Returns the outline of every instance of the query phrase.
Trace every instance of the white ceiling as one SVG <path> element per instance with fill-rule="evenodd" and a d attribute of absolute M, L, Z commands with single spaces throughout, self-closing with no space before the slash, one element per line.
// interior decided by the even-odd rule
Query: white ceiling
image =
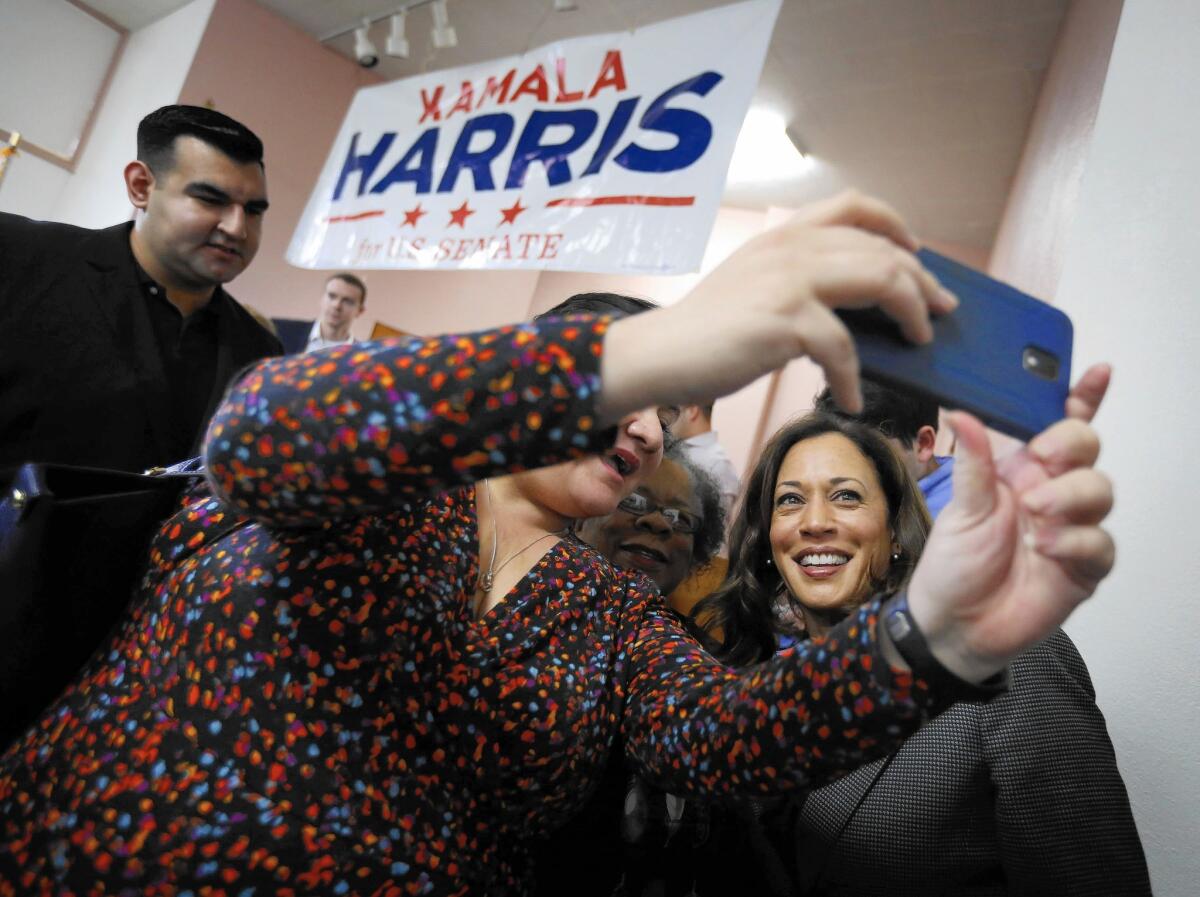
<path fill-rule="evenodd" d="M 850 184 L 884 197 L 900 208 L 917 232 L 926 237 L 986 249 L 993 240 L 1067 0 L 784 0 L 754 104 L 782 113 L 818 162 L 808 174 L 785 181 L 727 190 L 726 203 L 751 208 L 797 205 Z M 427 5 L 410 12 L 407 28 L 411 59 L 384 58 L 376 70 L 386 80 L 516 54 L 554 40 L 590 33 L 621 30 L 720 5 L 726 0 L 576 0 L 578 10 L 553 12 L 553 0 L 448 0 L 450 19 L 459 39 L 457 48 L 433 51 L 429 39 L 432 17 Z M 257 0 L 316 38 L 396 9 L 403 0 Z M 88 4 L 133 30 L 186 4 L 178 0 L 87 0 Z M 353 38 L 348 35 L 327 42 L 330 48 L 352 58 Z M 382 48 L 388 25 L 383 21 L 371 30 L 376 44 Z"/>

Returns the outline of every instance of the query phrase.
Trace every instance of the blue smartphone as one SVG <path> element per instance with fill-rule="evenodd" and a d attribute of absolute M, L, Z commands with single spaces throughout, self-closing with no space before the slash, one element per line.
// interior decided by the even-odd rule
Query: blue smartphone
<path fill-rule="evenodd" d="M 945 407 L 970 411 L 994 429 L 1026 441 L 1063 417 L 1070 384 L 1073 326 L 1067 314 L 1006 284 L 930 250 L 924 248 L 916 254 L 928 270 L 961 301 L 959 308 L 952 314 L 933 319 L 934 342 L 919 347 L 905 340 L 892 320 L 877 309 L 838 311 L 854 337 L 863 373 L 889 386 L 928 395 Z"/>

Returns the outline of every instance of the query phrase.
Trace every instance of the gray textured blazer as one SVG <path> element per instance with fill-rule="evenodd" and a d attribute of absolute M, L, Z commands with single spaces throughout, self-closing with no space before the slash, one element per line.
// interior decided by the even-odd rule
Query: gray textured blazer
<path fill-rule="evenodd" d="M 1151 894 L 1146 862 L 1112 747 L 1085 663 L 1069 638 L 1060 631 L 1011 665 L 1011 691 L 989 703 L 957 704 L 909 739 L 890 759 L 878 761 L 811 793 L 795 811 L 797 876 L 803 893 L 829 895 L 922 895 L 1071 895 L 1137 897 Z"/>

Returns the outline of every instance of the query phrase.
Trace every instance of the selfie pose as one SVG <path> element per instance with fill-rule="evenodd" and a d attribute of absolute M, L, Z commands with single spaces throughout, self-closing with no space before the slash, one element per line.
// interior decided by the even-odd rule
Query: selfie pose
<path fill-rule="evenodd" d="M 1032 895 L 1150 895 L 1148 872 L 1125 789 L 1086 666 L 1067 634 L 1059 630 L 1010 664 L 1010 689 L 991 701 L 955 704 L 891 753 L 825 787 L 798 795 L 770 820 L 777 853 L 790 868 L 795 893 L 810 895 Z M 773 656 L 778 634 L 800 630 L 807 638 L 825 638 L 839 622 L 876 596 L 904 589 L 924 551 L 931 521 L 916 484 L 900 457 L 874 427 L 819 412 L 786 425 L 769 441 L 747 481 L 747 496 L 732 527 L 730 577 L 724 587 L 696 608 L 700 617 L 727 634 L 716 654 L 744 666 Z M 1082 377 L 1068 407 L 1089 420 L 1107 385 L 1108 370 L 1097 366 Z M 951 500 L 939 520 L 938 529 L 970 527 L 970 508 Z"/>
<path fill-rule="evenodd" d="M 956 525 L 935 532 L 905 597 L 863 605 L 817 646 L 803 646 L 740 674 L 716 662 L 691 639 L 645 579 L 616 569 L 569 533 L 572 519 L 609 513 L 657 468 L 664 440 L 656 406 L 723 395 L 804 353 L 822 364 L 840 403 L 857 409 L 857 361 L 832 307 L 880 305 L 916 342 L 930 339 L 929 313 L 950 313 L 955 301 L 917 264 L 914 241 L 890 208 L 851 194 L 809 208 L 791 223 L 748 242 L 674 307 L 620 320 L 568 318 L 452 336 L 353 345 L 261 363 L 234 387 L 209 428 L 205 450 L 214 496 L 198 498 L 164 525 L 125 623 L 55 704 L 0 759 L 0 893 L 244 890 L 257 894 L 520 894 L 529 888 L 528 840 L 560 826 L 585 800 L 620 730 L 628 759 L 657 787 L 683 795 L 770 794 L 816 784 L 885 754 L 956 699 L 996 693 L 1008 662 L 1053 631 L 1110 570 L 1114 546 L 1099 524 L 1108 508 L 1109 481 L 1092 468 L 1099 442 L 1079 420 L 1052 426 L 1003 474 L 995 470 L 983 425 L 960 418 Z"/>

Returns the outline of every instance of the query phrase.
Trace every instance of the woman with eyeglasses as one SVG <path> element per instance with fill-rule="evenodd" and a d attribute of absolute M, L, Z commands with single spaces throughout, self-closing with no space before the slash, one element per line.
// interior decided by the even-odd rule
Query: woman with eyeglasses
<path fill-rule="evenodd" d="M 680 794 L 772 793 L 821 782 L 883 754 L 958 697 L 989 691 L 1009 660 L 1045 635 L 1090 594 L 1112 564 L 1112 542 L 1100 527 L 1108 481 L 1091 469 L 1098 443 L 1091 429 L 1070 420 L 1041 434 L 1039 451 L 997 476 L 982 424 L 963 418 L 957 497 L 979 511 L 973 525 L 933 535 L 927 555 L 957 560 L 924 570 L 904 602 L 867 604 L 835 629 L 819 649 L 801 648 L 740 674 L 715 662 L 688 636 L 644 577 L 617 569 L 570 534 L 570 520 L 610 513 L 658 467 L 664 442 L 657 407 L 725 394 L 804 353 L 823 365 L 839 402 L 857 409 L 857 362 L 833 307 L 880 305 L 916 342 L 931 339 L 930 314 L 949 313 L 956 304 L 911 254 L 917 244 L 889 207 L 852 194 L 813 206 L 786 225 L 749 241 L 675 306 L 627 318 L 571 317 L 459 335 L 367 343 L 267 361 L 241 378 L 213 419 L 205 446 L 213 497 L 198 497 L 163 526 L 125 622 L 54 705 L 0 757 L 0 893 L 129 893 L 522 894 L 529 889 L 528 841 L 561 826 L 586 801 L 620 732 L 627 757 L 659 787 Z M 1052 521 L 1058 540 L 1021 539 Z M 1036 492 L 1046 519 L 1018 505 Z"/>
<path fill-rule="evenodd" d="M 634 491 L 620 501 L 611 514 L 579 521 L 576 534 L 619 567 L 640 572 L 649 577 L 664 596 L 669 596 L 683 580 L 709 563 L 721 545 L 724 523 L 720 492 L 712 477 L 689 460 L 683 447 L 677 444 L 666 451 L 658 470 Z"/>

